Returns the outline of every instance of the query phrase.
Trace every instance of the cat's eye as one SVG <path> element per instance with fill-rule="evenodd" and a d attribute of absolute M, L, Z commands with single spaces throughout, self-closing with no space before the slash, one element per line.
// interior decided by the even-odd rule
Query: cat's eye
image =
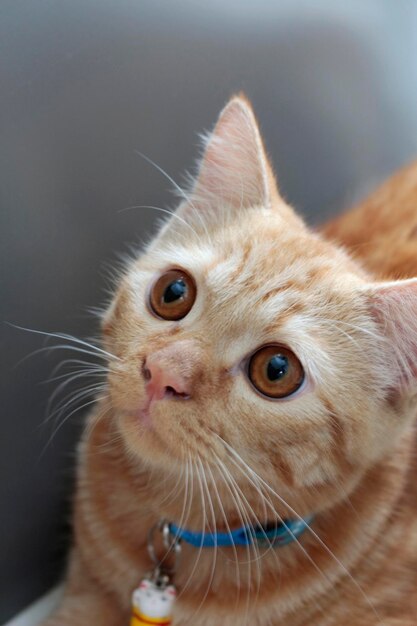
<path fill-rule="evenodd" d="M 304 379 L 304 370 L 299 360 L 293 352 L 284 347 L 276 345 L 269 345 L 261 348 L 255 352 L 249 360 L 248 369 L 248 377 L 255 388 L 262 394 L 275 399 L 284 398 L 294 393 L 301 387 Z"/>
<path fill-rule="evenodd" d="M 184 271 L 179 269 L 172 269 L 163 274 L 156 280 L 151 289 L 149 297 L 149 304 L 151 309 L 155 315 L 163 319 L 172 321 L 184 318 L 190 311 L 196 299 L 196 286 L 194 281 L 190 275 Z"/>

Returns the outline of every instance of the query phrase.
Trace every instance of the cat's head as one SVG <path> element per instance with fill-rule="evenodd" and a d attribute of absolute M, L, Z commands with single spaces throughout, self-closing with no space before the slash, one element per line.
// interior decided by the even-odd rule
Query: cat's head
<path fill-rule="evenodd" d="M 318 510 L 350 490 L 364 472 L 386 454 L 410 418 L 416 370 L 417 325 L 413 311 L 417 303 L 417 282 L 376 283 L 342 250 L 309 229 L 279 195 L 251 107 L 242 97 L 235 97 L 227 104 L 206 143 L 195 184 L 143 254 L 128 267 L 103 323 L 106 346 L 120 359 L 112 362 L 109 383 L 112 406 L 127 449 L 157 468 L 208 467 L 213 472 L 227 468 L 237 476 L 249 467 L 303 511 Z"/>

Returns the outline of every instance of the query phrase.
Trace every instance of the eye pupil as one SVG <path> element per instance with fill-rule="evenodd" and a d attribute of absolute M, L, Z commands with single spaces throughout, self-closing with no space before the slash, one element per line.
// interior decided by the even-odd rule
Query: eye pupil
<path fill-rule="evenodd" d="M 276 381 L 282 378 L 287 374 L 289 365 L 288 358 L 282 355 L 278 354 L 271 358 L 267 365 L 267 376 L 270 381 Z"/>
<path fill-rule="evenodd" d="M 163 297 L 163 301 L 168 304 L 177 300 L 185 296 L 187 289 L 187 287 L 183 279 L 177 279 L 167 286 L 164 292 Z"/>

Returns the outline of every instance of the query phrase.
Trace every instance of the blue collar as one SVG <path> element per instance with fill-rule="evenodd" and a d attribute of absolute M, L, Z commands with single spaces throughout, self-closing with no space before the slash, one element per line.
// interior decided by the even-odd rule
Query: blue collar
<path fill-rule="evenodd" d="M 182 528 L 173 523 L 169 523 L 169 528 L 170 532 L 176 539 L 181 540 L 198 548 L 207 547 L 220 547 L 245 546 L 256 544 L 266 546 L 279 547 L 290 543 L 298 538 L 305 530 L 314 517 L 310 516 L 303 519 L 295 520 L 286 520 L 280 523 L 263 526 L 244 526 L 234 529 L 229 532 L 196 532 Z"/>

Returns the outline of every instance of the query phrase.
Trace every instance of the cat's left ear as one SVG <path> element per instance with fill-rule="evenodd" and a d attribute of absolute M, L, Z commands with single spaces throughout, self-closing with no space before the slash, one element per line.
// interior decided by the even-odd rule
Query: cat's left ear
<path fill-rule="evenodd" d="M 214 129 L 205 139 L 205 148 L 191 195 L 194 204 L 204 210 L 204 206 L 217 207 L 221 210 L 233 208 L 238 209 L 269 205 L 275 184 L 263 145 L 258 126 L 250 103 L 242 95 L 232 98 L 221 112 Z"/>
<path fill-rule="evenodd" d="M 380 354 L 385 361 L 381 363 L 380 368 L 386 368 L 387 384 L 391 392 L 397 395 L 410 389 L 414 392 L 417 388 L 417 278 L 381 283 L 375 283 L 365 288 L 365 293 L 368 307 L 381 335 Z"/>
<path fill-rule="evenodd" d="M 184 200 L 176 211 L 173 219 L 168 221 L 159 237 L 169 237 L 177 233 L 179 228 L 183 230 L 183 221 L 188 225 L 187 236 L 192 232 L 198 235 L 203 233 L 207 234 L 211 227 L 226 223 L 230 219 L 239 219 L 242 210 L 261 207 L 268 208 L 273 207 L 286 221 L 297 220 L 297 225 L 301 228 L 302 222 L 284 201 L 279 194 L 273 173 L 265 152 L 259 130 L 251 105 L 244 96 L 240 95 L 232 98 L 221 112 L 213 131 L 206 137 L 204 150 L 196 176 L 188 193 L 184 195 Z"/>

